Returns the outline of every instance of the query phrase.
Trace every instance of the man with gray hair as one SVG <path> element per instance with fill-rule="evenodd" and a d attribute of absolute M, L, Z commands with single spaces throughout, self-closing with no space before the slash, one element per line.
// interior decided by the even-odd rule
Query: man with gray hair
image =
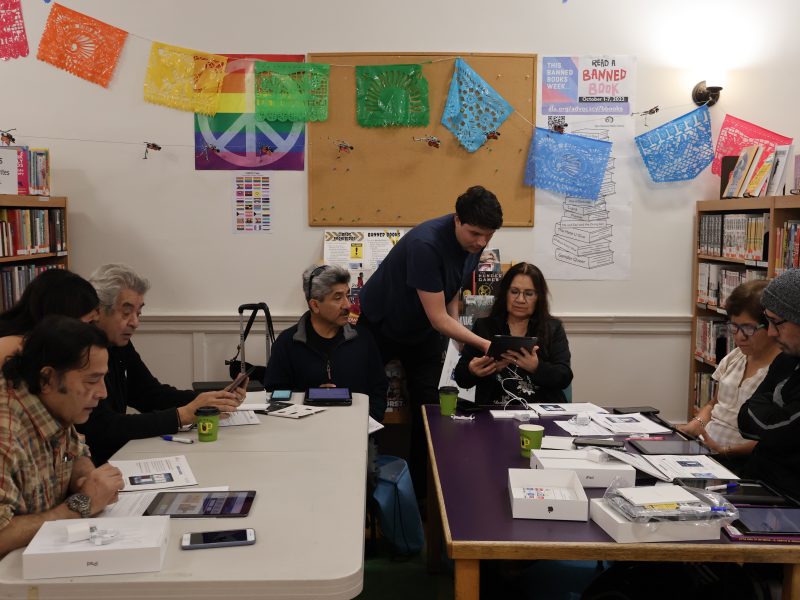
<path fill-rule="evenodd" d="M 784 272 L 769 283 L 763 292 L 761 300 L 768 325 L 768 335 L 775 338 L 782 351 L 773 361 L 765 378 L 751 398 L 744 403 L 739 413 L 738 422 L 742 436 L 759 441 L 744 469 L 743 475 L 764 480 L 794 498 L 800 500 L 800 269 L 793 269 Z"/>
<path fill-rule="evenodd" d="M 368 331 L 355 328 L 348 324 L 350 302 L 348 297 L 350 277 L 349 271 L 337 266 L 322 265 L 309 267 L 302 275 L 303 289 L 309 309 L 295 325 L 281 333 L 273 346 L 266 369 L 264 387 L 270 391 L 277 389 L 305 390 L 311 387 L 347 387 L 353 392 L 369 395 L 370 416 L 382 422 L 386 404 L 387 378 L 377 345 Z"/>
<path fill-rule="evenodd" d="M 217 391 L 198 394 L 191 390 L 180 390 L 160 382 L 150 372 L 131 342 L 131 338 L 138 327 L 145 296 L 150 287 L 149 282 L 126 265 L 107 264 L 96 269 L 89 279 L 96 289 L 100 302 L 100 314 L 97 326 L 105 332 L 110 344 L 106 381 L 107 397 L 100 402 L 86 423 L 77 428 L 85 436 L 96 465 L 103 464 L 129 440 L 176 433 L 180 427 L 193 423 L 195 410 L 203 406 L 215 406 L 225 412 L 234 411 L 246 394 L 243 387 L 234 392 Z M 138 410 L 140 414 L 126 414 L 129 406 Z"/>

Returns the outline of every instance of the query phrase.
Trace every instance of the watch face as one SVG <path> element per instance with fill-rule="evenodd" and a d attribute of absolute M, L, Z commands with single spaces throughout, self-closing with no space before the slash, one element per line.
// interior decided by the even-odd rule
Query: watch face
<path fill-rule="evenodd" d="M 81 518 L 86 518 L 90 516 L 91 499 L 86 495 L 77 493 L 70 496 L 66 501 L 68 508 L 80 514 Z"/>

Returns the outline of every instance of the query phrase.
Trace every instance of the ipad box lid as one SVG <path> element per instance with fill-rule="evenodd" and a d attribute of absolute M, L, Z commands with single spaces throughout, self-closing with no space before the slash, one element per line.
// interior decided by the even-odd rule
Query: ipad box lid
<path fill-rule="evenodd" d="M 532 469 L 557 469 L 574 471 L 584 488 L 607 488 L 615 478 L 619 478 L 616 483 L 620 486 L 634 486 L 636 473 L 635 468 L 620 461 L 595 462 L 586 458 L 574 458 L 575 455 L 568 451 L 532 450 L 531 454 L 530 465 Z M 563 452 L 564 458 L 560 457 Z"/>
<path fill-rule="evenodd" d="M 77 520 L 73 519 L 49 521 L 44 523 L 22 554 L 23 579 L 33 579 L 161 571 L 169 539 L 170 519 L 166 516 L 141 517 L 97 518 Z M 73 528 L 77 525 L 95 526 L 99 532 L 116 532 L 116 536 L 106 544 L 96 545 L 91 539 L 68 542 L 68 527 Z"/>

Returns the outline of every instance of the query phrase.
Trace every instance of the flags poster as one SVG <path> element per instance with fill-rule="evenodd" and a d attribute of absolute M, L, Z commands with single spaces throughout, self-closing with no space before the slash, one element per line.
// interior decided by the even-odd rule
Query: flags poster
<path fill-rule="evenodd" d="M 575 135 L 558 133 L 537 127 L 532 140 L 528 157 L 524 182 L 538 188 L 579 198 L 597 200 L 611 152 L 611 142 Z"/>
<path fill-rule="evenodd" d="M 397 65 L 356 66 L 356 114 L 358 123 L 363 127 L 414 126 L 428 126 L 430 116 L 427 81 L 422 74 L 422 66 L 414 64 Z"/>
<path fill-rule="evenodd" d="M 450 130 L 468 152 L 476 152 L 486 141 L 489 133 L 497 130 L 513 111 L 511 105 L 503 98 L 461 58 L 456 58 L 455 67 L 441 123 Z"/>
<path fill-rule="evenodd" d="M 709 108 L 704 105 L 686 114 L 634 138 L 643 160 L 654 182 L 668 182 L 689 180 L 694 178 L 710 164 L 714 156 L 711 133 Z"/>
<path fill-rule="evenodd" d="M 146 101 L 182 110 L 209 115 L 217 113 L 221 86 L 225 73 L 227 57 L 169 45 L 153 41 L 144 86 L 144 97 Z"/>
<path fill-rule="evenodd" d="M 54 66 L 65 70 L 76 76 L 105 87 L 109 84 L 128 34 L 124 31 L 56 3 L 51 10 L 38 49 L 37 58 Z"/>
<path fill-rule="evenodd" d="M 326 64 L 318 64 L 298 62 L 273 62 L 257 61 L 255 65 L 255 77 L 256 111 L 260 119 L 268 121 L 325 121 L 328 116 L 328 86 L 330 66 Z"/>
<path fill-rule="evenodd" d="M 721 156 L 739 155 L 744 147 L 757 144 L 765 147 L 769 151 L 762 154 L 761 163 L 767 155 L 772 153 L 776 145 L 787 145 L 792 143 L 792 138 L 786 137 L 728 114 L 724 118 L 717 142 L 714 159 L 712 166 L 712 172 L 721 175 Z"/>
<path fill-rule="evenodd" d="M 24 57 L 29 54 L 29 49 L 21 6 L 21 0 L 0 0 L 0 59 L 5 60 L 15 58 Z"/>

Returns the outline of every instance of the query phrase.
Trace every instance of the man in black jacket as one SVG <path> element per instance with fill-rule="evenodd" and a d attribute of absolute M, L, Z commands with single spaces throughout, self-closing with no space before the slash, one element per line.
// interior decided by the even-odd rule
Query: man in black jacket
<path fill-rule="evenodd" d="M 782 351 L 772 363 L 765 378 L 751 398 L 744 403 L 739 413 L 738 424 L 743 436 L 759 441 L 744 469 L 744 475 L 766 481 L 796 499 L 800 500 L 800 269 L 792 269 L 775 278 L 764 290 L 761 299 L 768 326 L 768 335 L 775 337 Z"/>
<path fill-rule="evenodd" d="M 92 412 L 87 422 L 77 428 L 86 437 L 95 465 L 103 464 L 129 440 L 176 433 L 180 427 L 193 423 L 195 410 L 202 406 L 216 405 L 221 411 L 234 411 L 246 394 L 244 387 L 237 389 L 234 393 L 222 391 L 199 394 L 191 390 L 180 390 L 160 382 L 150 372 L 131 342 L 131 338 L 138 327 L 145 295 L 149 289 L 149 282 L 124 265 L 108 264 L 100 267 L 91 275 L 90 282 L 94 285 L 100 300 L 100 317 L 97 324 L 105 332 L 110 344 L 106 381 L 107 395 Z M 125 414 L 129 406 L 135 408 L 140 414 Z"/>
<path fill-rule="evenodd" d="M 266 370 L 264 385 L 267 390 L 283 389 L 304 390 L 310 387 L 347 387 L 352 392 L 369 395 L 370 416 L 382 422 L 386 404 L 387 381 L 384 368 L 377 345 L 368 331 L 355 328 L 348 324 L 350 304 L 348 297 L 350 273 L 341 267 L 324 265 L 307 269 L 302 276 L 303 288 L 309 309 L 295 325 L 281 333 L 272 348 Z"/>

